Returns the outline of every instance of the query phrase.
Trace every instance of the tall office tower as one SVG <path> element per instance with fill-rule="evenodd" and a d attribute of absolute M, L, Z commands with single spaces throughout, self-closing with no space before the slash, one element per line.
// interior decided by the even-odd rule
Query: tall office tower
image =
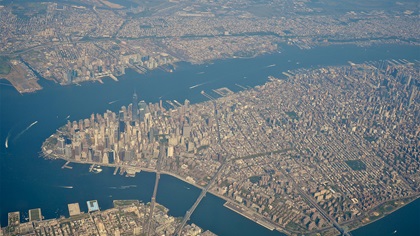
<path fill-rule="evenodd" d="M 139 106 L 140 110 L 139 112 L 140 116 L 140 121 L 144 121 L 145 115 L 148 111 L 147 112 L 148 107 L 147 109 L 147 103 L 146 105 L 145 100 L 144 102 L 143 100 L 139 102 Z"/>
<path fill-rule="evenodd" d="M 56 140 L 58 140 L 58 144 L 56 145 L 58 145 L 57 152 L 58 154 L 63 155 L 65 154 L 65 139 L 61 137 L 60 137 Z"/>
<path fill-rule="evenodd" d="M 108 152 L 108 160 L 109 164 L 111 164 L 115 163 L 115 157 L 114 159 L 115 154 L 114 156 L 114 150 L 112 150 Z"/>
<path fill-rule="evenodd" d="M 106 149 L 110 148 L 111 145 L 109 135 L 107 134 L 105 134 L 105 139 L 104 137 L 105 141 L 105 147 Z"/>
<path fill-rule="evenodd" d="M 132 119 L 133 123 L 136 121 L 138 121 L 138 98 L 136 93 L 135 91 L 133 95 L 132 108 L 131 106 L 132 110 Z"/>

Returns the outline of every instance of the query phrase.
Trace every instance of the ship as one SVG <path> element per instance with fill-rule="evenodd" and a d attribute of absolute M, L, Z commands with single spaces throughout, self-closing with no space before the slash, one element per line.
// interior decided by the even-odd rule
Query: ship
<path fill-rule="evenodd" d="M 102 172 L 102 168 L 101 170 L 100 166 L 98 166 L 93 168 L 92 167 L 92 172 L 96 174 L 101 173 Z"/>

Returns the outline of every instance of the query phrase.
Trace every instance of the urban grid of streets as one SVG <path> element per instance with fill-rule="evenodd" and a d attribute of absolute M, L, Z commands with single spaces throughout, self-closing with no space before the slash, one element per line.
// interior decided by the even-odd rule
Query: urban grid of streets
<path fill-rule="evenodd" d="M 101 236 L 112 235 L 145 235 L 144 227 L 148 224 L 150 224 L 149 219 L 150 214 L 153 214 L 152 224 L 156 225 L 154 235 L 172 235 L 180 223 L 179 219 L 168 215 L 168 209 L 161 205 L 157 204 L 152 213 L 150 204 L 141 203 L 137 200 L 113 200 L 114 207 L 103 211 L 95 211 L 87 213 L 80 212 L 79 204 L 69 204 L 70 218 L 65 218 L 42 220 L 38 218 L 34 219 L 31 217 L 38 214 L 41 218 L 41 213 L 40 209 L 34 209 L 31 211 L 37 213 L 30 215 L 30 222 L 20 223 L 20 212 L 12 212 L 8 214 L 8 227 L 4 228 L 0 233 L 4 233 L 4 235 L 46 236 L 50 235 L 61 236 L 86 235 L 97 235 Z M 183 233 L 189 236 L 197 235 L 208 236 L 216 236 L 211 231 L 204 231 L 196 225 L 192 224 L 186 226 Z"/>
<path fill-rule="evenodd" d="M 419 132 L 419 63 L 400 59 L 315 69 L 301 69 L 284 73 L 289 78 L 282 80 L 270 76 L 270 81 L 263 85 L 233 94 L 227 87 L 214 90 L 220 97 L 215 99 L 205 92 L 201 92 L 211 101 L 195 104 L 174 102 L 172 108 L 166 109 L 162 102 L 155 104 L 140 101 L 136 107 L 131 104 L 122 107 L 118 114 L 108 111 L 102 115 L 93 113 L 89 119 L 69 122 L 44 142 L 42 149 L 47 158 L 60 158 L 72 162 L 120 167 L 129 177 L 142 170 L 172 175 L 204 189 L 198 199 L 187 213 L 176 232 L 180 232 L 198 204 L 208 191 L 226 200 L 225 206 L 268 228 L 290 233 L 305 233 L 348 234 L 349 230 L 359 227 L 385 215 L 419 196 Z"/>

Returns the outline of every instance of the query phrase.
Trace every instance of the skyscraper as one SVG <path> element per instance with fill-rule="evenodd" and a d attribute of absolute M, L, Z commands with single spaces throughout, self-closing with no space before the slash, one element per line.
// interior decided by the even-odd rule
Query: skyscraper
<path fill-rule="evenodd" d="M 144 102 L 143 100 L 139 102 L 140 109 L 139 114 L 140 112 L 140 121 L 144 121 L 145 115 L 148 111 L 147 105 L 145 101 Z"/>
<path fill-rule="evenodd" d="M 132 119 L 133 123 L 136 121 L 138 121 L 138 98 L 136 93 L 135 91 L 133 95 L 132 108 Z"/>

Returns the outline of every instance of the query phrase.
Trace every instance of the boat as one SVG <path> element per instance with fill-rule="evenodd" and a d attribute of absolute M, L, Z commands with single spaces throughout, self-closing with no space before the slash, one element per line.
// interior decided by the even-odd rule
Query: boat
<path fill-rule="evenodd" d="M 71 189 L 74 187 L 72 186 L 61 186 L 62 188 Z"/>
<path fill-rule="evenodd" d="M 98 167 L 94 167 L 92 170 L 93 173 L 97 174 L 103 171 L 102 170 L 102 169 Z"/>

